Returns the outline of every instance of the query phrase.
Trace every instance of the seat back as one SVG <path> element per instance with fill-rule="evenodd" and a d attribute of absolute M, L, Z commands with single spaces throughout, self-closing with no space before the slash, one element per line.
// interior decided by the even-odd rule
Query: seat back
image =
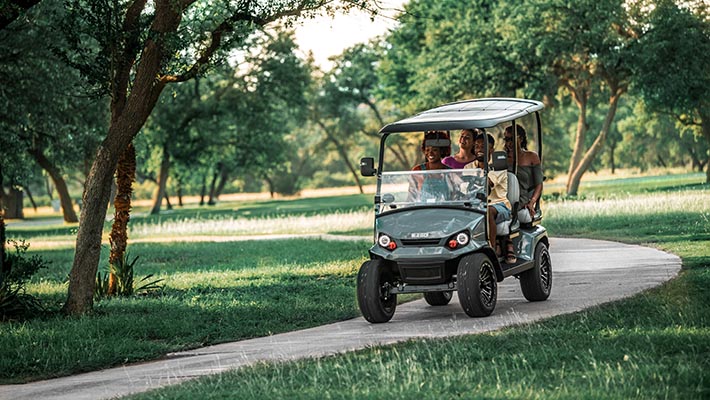
<path fill-rule="evenodd" d="M 495 151 L 492 155 L 492 164 L 493 170 L 498 171 L 502 171 L 507 169 L 507 153 L 504 151 Z"/>
<path fill-rule="evenodd" d="M 518 180 L 516 175 L 512 172 L 508 172 L 508 190 L 507 197 L 511 205 L 512 209 L 512 219 L 508 233 L 512 233 L 518 231 L 520 226 L 520 223 L 517 216 L 518 215 L 520 196 L 520 188 Z"/>

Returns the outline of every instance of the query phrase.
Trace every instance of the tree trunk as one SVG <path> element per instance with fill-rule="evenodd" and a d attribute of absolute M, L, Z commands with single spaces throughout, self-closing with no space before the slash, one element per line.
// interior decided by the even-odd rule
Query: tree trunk
<path fill-rule="evenodd" d="M 586 114 L 587 110 L 587 103 L 588 99 L 586 97 L 573 95 L 576 104 L 579 110 L 579 114 L 576 131 L 575 143 L 571 157 L 568 172 L 568 178 L 566 186 L 567 194 L 576 195 L 577 189 L 572 190 L 571 186 L 572 184 L 572 179 L 574 172 L 579 165 L 584 150 L 587 128 Z"/>
<path fill-rule="evenodd" d="M 45 181 L 45 188 L 50 201 L 54 200 L 53 199 L 53 189 L 50 183 L 48 178 L 45 175 L 44 183 Z"/>
<path fill-rule="evenodd" d="M 610 154 L 609 159 L 611 171 L 611 174 L 614 175 L 615 173 L 615 149 L 617 145 L 617 142 L 615 142 L 609 146 Z"/>
<path fill-rule="evenodd" d="M 220 171 L 219 182 L 215 191 L 215 200 L 218 200 L 224 189 L 229 178 L 229 172 L 225 165 L 222 165 L 222 167 Z"/>
<path fill-rule="evenodd" d="M 35 160 L 49 175 L 58 193 L 63 214 L 64 221 L 68 223 L 74 223 L 78 222 L 78 218 L 74 209 L 71 197 L 70 197 L 66 183 L 57 167 L 48 159 L 44 155 L 40 149 L 32 149 L 28 151 Z"/>
<path fill-rule="evenodd" d="M 182 183 L 178 179 L 177 186 L 176 194 L 178 201 L 178 206 L 182 207 L 184 206 L 183 201 L 183 194 Z"/>
<path fill-rule="evenodd" d="M 707 142 L 709 149 L 710 147 L 710 110 L 708 110 L 708 107 L 702 107 L 698 110 L 701 120 L 701 128 L 704 136 Z M 710 184 L 710 162 L 707 163 L 706 178 L 706 184 Z"/>
<path fill-rule="evenodd" d="M 205 204 L 204 197 L 205 199 L 206 193 L 206 184 L 207 176 L 205 173 L 202 177 L 202 181 L 200 195 L 200 200 L 199 205 L 202 206 Z"/>
<path fill-rule="evenodd" d="M 26 193 L 35 213 L 37 212 L 37 205 L 35 201 L 29 188 L 29 187 L 23 185 L 22 188 L 22 190 Z"/>
<path fill-rule="evenodd" d="M 170 196 L 167 190 L 167 188 L 165 191 L 164 198 L 166 202 L 166 209 L 168 210 L 172 210 L 173 208 L 173 207 L 170 201 Z"/>
<path fill-rule="evenodd" d="M 127 226 L 130 219 L 132 188 L 132 184 L 135 179 L 136 163 L 135 147 L 130 143 L 118 161 L 116 169 L 116 195 L 114 199 L 114 220 L 109 237 L 110 248 L 109 261 L 109 265 L 115 265 L 123 261 L 126 250 L 128 237 L 127 232 Z M 117 290 L 115 274 L 109 272 L 108 295 L 115 295 Z"/>
<path fill-rule="evenodd" d="M 221 163 L 218 163 L 213 173 L 212 180 L 210 186 L 209 196 L 207 204 L 210 205 L 215 205 L 216 203 L 216 187 L 222 165 Z"/>
<path fill-rule="evenodd" d="M 5 196 L 4 201 L 6 209 L 5 216 L 8 219 L 24 219 L 23 206 L 23 192 L 15 187 L 14 185 L 11 185 L 8 194 Z"/>
<path fill-rule="evenodd" d="M 363 194 L 364 192 L 361 181 L 360 180 L 359 173 L 350 161 L 349 157 L 347 152 L 341 144 L 335 137 L 327 128 L 322 121 L 318 120 L 317 123 L 324 131 L 329 140 L 334 143 L 337 151 L 345 163 L 347 167 L 353 176 L 356 183 L 358 187 L 360 193 Z"/>
<path fill-rule="evenodd" d="M 4 276 L 8 272 L 5 268 L 5 254 L 6 236 L 6 232 L 4 220 L 4 212 L 0 203 L 0 271 Z"/>
<path fill-rule="evenodd" d="M 667 168 L 667 164 L 665 162 L 663 158 L 660 154 L 657 154 L 656 157 L 657 161 L 659 166 L 663 168 Z"/>
<path fill-rule="evenodd" d="M 107 136 L 99 147 L 86 182 L 86 186 L 82 198 L 81 222 L 77 234 L 75 255 L 70 275 L 67 301 L 63 307 L 63 312 L 72 315 L 84 314 L 92 309 L 95 280 L 100 255 L 102 230 L 109 202 L 113 177 L 118 159 L 143 125 L 156 103 L 165 84 L 154 79 L 158 71 L 157 66 L 146 73 L 143 68 L 139 67 L 134 85 L 123 112 L 114 111 Z M 141 61 L 141 65 L 150 61 L 145 58 L 158 55 L 146 54 Z"/>
<path fill-rule="evenodd" d="M 267 176 L 264 176 L 264 179 L 267 183 L 269 188 L 270 196 L 272 199 L 275 197 L 275 193 L 274 184 L 272 180 Z"/>
<path fill-rule="evenodd" d="M 612 91 L 613 94 L 610 98 L 610 103 L 608 111 L 601 130 L 599 134 L 592 145 L 587 151 L 573 172 L 568 178 L 567 195 L 576 195 L 578 190 L 581 179 L 583 175 L 587 170 L 595 158 L 597 154 L 602 147 L 607 136 L 614 119 L 618 104 L 618 101 L 623 91 L 617 89 Z"/>
<path fill-rule="evenodd" d="M 163 143 L 163 150 L 160 169 L 157 182 L 157 187 L 153 195 L 153 205 L 150 214 L 153 215 L 160 213 L 161 205 L 162 201 L 166 194 L 166 183 L 169 175 L 170 159 L 170 155 L 167 143 Z"/>

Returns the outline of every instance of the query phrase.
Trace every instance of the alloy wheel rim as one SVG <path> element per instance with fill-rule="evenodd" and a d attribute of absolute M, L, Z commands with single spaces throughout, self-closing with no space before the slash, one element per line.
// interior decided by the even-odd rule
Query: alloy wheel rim
<path fill-rule="evenodd" d="M 491 264 L 487 263 L 483 263 L 481 267 L 479 279 L 481 298 L 486 305 L 489 307 L 495 297 L 495 282 L 493 276 L 493 270 Z"/>

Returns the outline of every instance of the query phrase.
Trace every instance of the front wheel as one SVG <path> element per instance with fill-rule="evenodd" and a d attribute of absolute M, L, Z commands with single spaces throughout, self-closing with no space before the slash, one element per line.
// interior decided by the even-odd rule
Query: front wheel
<path fill-rule="evenodd" d="M 432 306 L 440 306 L 447 305 L 451 300 L 453 296 L 453 291 L 446 291 L 444 292 L 428 292 L 424 293 L 424 297 L 427 303 Z"/>
<path fill-rule="evenodd" d="M 391 272 L 387 267 L 384 261 L 380 260 L 369 260 L 362 264 L 358 274 L 357 287 L 357 292 L 358 304 L 361 312 L 366 320 L 372 323 L 381 323 L 388 322 L 393 316 L 397 305 L 396 294 L 390 294 L 389 290 L 391 286 L 392 278 Z"/>
<path fill-rule="evenodd" d="M 547 299 L 551 293 L 552 281 L 552 265 L 550 255 L 546 245 L 542 241 L 536 245 L 534 257 L 534 267 L 520 274 L 520 284 L 524 297 L 529 301 L 543 301 Z"/>
<path fill-rule="evenodd" d="M 482 317 L 489 316 L 495 308 L 497 300 L 497 282 L 494 267 L 490 259 L 485 255 L 481 253 L 474 254 L 465 256 L 460 260 L 457 271 L 457 291 L 460 303 L 466 314 L 472 317 Z"/>

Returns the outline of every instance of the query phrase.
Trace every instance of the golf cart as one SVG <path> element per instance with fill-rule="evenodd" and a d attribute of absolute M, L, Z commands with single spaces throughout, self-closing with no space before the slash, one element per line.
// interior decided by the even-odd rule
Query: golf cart
<path fill-rule="evenodd" d="M 531 223 L 521 224 L 517 217 L 519 189 L 516 177 L 517 152 L 513 151 L 512 162 L 503 151 L 493 152 L 493 162 L 485 158 L 483 168 L 411 170 L 401 162 L 404 147 L 408 144 L 419 154 L 422 132 L 441 131 L 458 134 L 458 130 L 475 128 L 500 139 L 506 127 L 520 125 L 528 130 L 528 145 L 532 144 L 542 160 L 542 137 L 539 111 L 544 107 L 541 102 L 514 98 L 485 98 L 446 104 L 385 126 L 380 131 L 379 163 L 376 169 L 373 158 L 362 158 L 360 166 L 362 176 L 377 176 L 377 188 L 374 200 L 374 243 L 369 251 L 370 260 L 363 263 L 358 274 L 357 293 L 359 307 L 365 319 L 372 323 L 388 322 L 394 316 L 398 294 L 422 293 L 430 306 L 442 306 L 448 304 L 456 290 L 462 309 L 471 317 L 484 317 L 493 313 L 497 300 L 497 283 L 510 276 L 519 278 L 524 297 L 530 301 L 542 301 L 548 299 L 552 283 L 552 271 L 547 232 L 540 224 L 542 216 L 538 203 Z M 517 261 L 506 265 L 489 244 L 487 206 L 489 191 L 488 172 L 508 170 L 508 199 L 513 209 L 511 221 L 497 224 L 497 237 L 512 240 Z M 434 180 L 438 188 L 448 188 L 434 193 L 427 192 L 422 182 Z M 485 139 L 486 155 L 490 145 Z M 499 145 L 503 140 L 494 140 Z"/>

